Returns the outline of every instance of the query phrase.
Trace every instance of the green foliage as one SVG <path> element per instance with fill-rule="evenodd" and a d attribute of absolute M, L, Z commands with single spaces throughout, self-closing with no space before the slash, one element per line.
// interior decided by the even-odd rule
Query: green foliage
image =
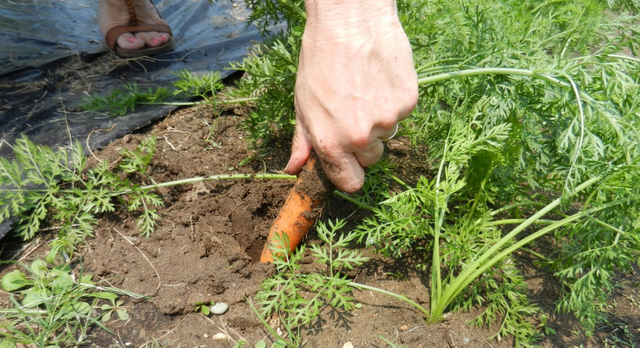
<path fill-rule="evenodd" d="M 360 241 L 389 257 L 421 256 L 415 267 L 431 273 L 430 312 L 412 302 L 432 322 L 440 320 L 445 311 L 482 306 L 485 310 L 474 321 L 481 326 L 499 324 L 496 337 L 515 336 L 517 346 L 531 346 L 537 335 L 532 319 L 539 310 L 526 296 L 526 287 L 514 252 L 542 238 L 554 248 L 539 264 L 549 268 L 564 286 L 557 308 L 577 315 L 589 336 L 601 320 L 616 272 L 631 271 L 640 259 L 640 186 L 640 131 L 640 60 L 619 53 L 626 51 L 637 56 L 640 51 L 640 31 L 634 11 L 639 10 L 638 0 L 518 1 L 456 1 L 398 0 L 399 15 L 413 48 L 421 86 L 419 106 L 402 127 L 413 143 L 429 149 L 421 160 L 428 170 L 411 187 L 392 175 L 392 167 L 383 165 L 370 169 L 362 207 L 384 200 L 353 234 L 338 235 L 344 222 L 320 224 L 318 233 L 325 245 L 309 247 L 312 257 L 322 264 L 320 273 L 303 273 L 301 261 L 306 249 L 289 255 L 286 236 L 273 246 L 278 274 L 265 281 L 257 298 L 260 321 L 273 314 L 280 316 L 289 338 L 277 338 L 273 346 L 300 345 L 299 328 L 315 319 L 325 305 L 351 311 L 354 307 L 350 293 L 353 288 L 372 289 L 349 281 L 341 272 L 366 261 L 359 253 L 345 248 L 353 241 Z M 60 237 L 53 242 L 53 253 L 73 251 L 76 244 L 91 233 L 98 214 L 116 209 L 116 200 L 140 214 L 139 227 L 148 235 L 158 215 L 151 207 L 162 201 L 137 184 L 144 180 L 152 181 L 146 173 L 156 140 L 145 141 L 134 151 L 122 151 L 123 160 L 114 166 L 105 162 L 89 170 L 79 144 L 67 153 L 38 147 L 23 138 L 16 146 L 16 161 L 0 160 L 1 191 L 0 196 L 0 221 L 16 215 L 20 220 L 17 232 L 27 239 L 33 236 L 49 213 L 60 224 Z M 293 92 L 305 15 L 302 0 L 246 0 L 253 10 L 252 19 L 262 30 L 274 23 L 285 22 L 288 29 L 272 36 L 243 62 L 232 67 L 247 72 L 234 94 L 259 100 L 244 124 L 252 144 L 265 146 L 273 138 L 294 132 Z M 139 103 L 158 102 L 170 97 L 207 96 L 220 88 L 215 77 L 198 78 L 183 71 L 172 92 L 165 89 L 143 91 L 134 85 L 86 104 L 123 114 Z M 33 287 L 27 275 L 13 272 L 2 285 L 15 290 Z M 399 183 L 405 191 L 389 194 L 387 177 Z M 552 334 L 542 315 L 538 328 Z M 377 289 L 381 292 L 410 303 L 409 299 Z M 112 300 L 108 312 L 121 306 Z"/>
<path fill-rule="evenodd" d="M 283 348 L 287 347 L 287 343 L 282 340 L 276 340 L 271 346 L 271 348 Z M 254 347 L 257 348 L 265 348 L 267 347 L 267 343 L 264 341 L 258 341 L 255 345 Z"/>
<path fill-rule="evenodd" d="M 124 301 L 118 300 L 115 298 L 111 298 L 109 304 L 104 304 L 100 307 L 103 312 L 101 319 L 104 322 L 108 322 L 111 318 L 111 316 L 115 313 L 120 321 L 127 321 L 129 318 L 129 314 L 127 308 L 123 307 Z"/>
<path fill-rule="evenodd" d="M 340 273 L 345 269 L 352 269 L 366 262 L 368 258 L 361 256 L 359 251 L 346 249 L 356 236 L 352 234 L 338 236 L 338 231 L 346 225 L 344 221 L 325 223 L 319 223 L 317 228 L 318 236 L 325 244 L 311 246 L 311 256 L 319 263 L 325 266 L 324 270 L 316 273 L 303 273 L 301 262 L 305 253 L 304 247 L 291 254 L 282 251 L 289 250 L 287 235 L 277 236 L 271 246 L 275 260 L 277 271 L 275 276 L 265 280 L 255 298 L 259 307 L 259 315 L 263 318 L 268 318 L 273 314 L 277 314 L 285 326 L 292 331 L 313 321 L 319 314 L 321 309 L 327 305 L 331 307 L 348 311 L 354 309 L 353 298 L 348 295 L 353 290 L 346 276 Z M 299 336 L 290 334 L 291 338 Z"/>
<path fill-rule="evenodd" d="M 288 36 L 276 35 L 265 43 L 257 46 L 252 54 L 241 63 L 232 64 L 232 68 L 246 72 L 246 77 L 239 81 L 238 89 L 233 93 L 242 96 L 252 96 L 259 93 L 255 108 L 243 123 L 243 127 L 248 131 L 248 138 L 253 145 L 265 145 L 280 135 L 290 136 L 293 132 L 295 124 L 295 117 L 293 93 L 295 84 L 302 32 L 301 28 L 294 28 Z"/>
<path fill-rule="evenodd" d="M 383 341 L 392 348 L 408 348 L 405 346 L 401 346 L 394 343 L 388 339 L 382 336 L 376 336 Z"/>
<path fill-rule="evenodd" d="M 17 218 L 18 222 L 14 230 L 17 235 L 24 239 L 32 239 L 40 229 L 43 222 L 55 225 L 58 230 L 58 237 L 51 242 L 52 250 L 48 258 L 52 258 L 60 252 L 71 253 L 75 250 L 77 244 L 85 240 L 85 236 L 93 236 L 93 229 L 100 214 L 115 211 L 118 201 L 132 212 L 138 212 L 137 224 L 143 234 L 148 235 L 153 231 L 155 222 L 159 217 L 154 207 L 163 204 L 161 198 L 148 190 L 142 189 L 139 183 L 145 175 L 155 148 L 155 138 L 151 137 L 143 140 L 133 151 L 121 150 L 122 161 L 112 164 L 105 161 L 92 168 L 87 167 L 87 161 L 80 143 L 76 142 L 70 151 L 54 151 L 49 148 L 36 145 L 24 137 L 17 141 L 14 147 L 15 159 L 0 158 L 0 207 L 4 207 L 0 216 L 0 223 L 12 216 Z"/>
<path fill-rule="evenodd" d="M 209 316 L 210 312 L 210 306 L 212 306 L 216 303 L 213 301 L 206 301 L 204 302 L 197 302 L 194 304 L 196 313 L 197 312 L 199 312 L 206 316 Z"/>
<path fill-rule="evenodd" d="M 248 21 L 257 25 L 264 35 L 267 35 L 268 30 L 273 26 L 277 24 L 284 23 L 287 25 L 284 31 L 289 33 L 292 28 L 303 28 L 306 21 L 306 16 L 304 6 L 304 0 L 245 0 L 245 2 L 252 11 Z"/>
<path fill-rule="evenodd" d="M 437 321 L 445 310 L 467 309 L 480 304 L 487 309 L 474 321 L 484 326 L 500 321 L 498 336 L 514 335 L 518 346 L 530 346 L 537 335 L 530 319 L 539 309 L 526 298 L 526 287 L 512 252 L 543 236 L 559 247 L 543 261 L 565 286 L 557 308 L 577 314 L 589 335 L 593 332 L 612 287 L 612 276 L 638 263 L 640 251 L 638 189 L 640 142 L 639 126 L 640 60 L 619 54 L 626 50 L 637 56 L 640 48 L 639 29 L 634 11 L 639 9 L 637 0 L 607 1 L 600 0 L 558 1 L 448 1 L 398 0 L 399 15 L 412 46 L 422 89 L 419 103 L 411 118 L 404 121 L 404 130 L 413 143 L 428 148 L 423 167 L 434 169 L 424 173 L 416 184 L 399 193 L 385 196 L 381 206 L 357 230 L 359 240 L 390 257 L 428 255 L 416 267 L 431 271 L 431 310 L 427 320 Z M 259 17 L 291 24 L 288 38 L 277 37 L 236 67 L 249 73 L 241 92 L 248 96 L 263 93 L 246 125 L 254 144 L 263 144 L 280 132 L 291 133 L 294 119 L 293 98 L 303 16 L 283 1 L 250 1 Z M 365 196 L 359 199 L 366 205 L 373 205 L 386 186 L 384 175 L 394 178 L 389 172 L 372 170 Z M 517 224 L 511 231 L 504 226 Z"/>
<path fill-rule="evenodd" d="M 125 116 L 127 112 L 135 110 L 136 106 L 143 103 L 148 103 L 161 102 L 168 99 L 172 94 L 166 87 L 158 87 L 154 89 L 150 87 L 145 90 L 141 89 L 136 83 L 128 83 L 119 88 L 114 88 L 109 95 L 103 96 L 96 94 L 82 101 L 80 108 L 86 111 L 105 112 L 112 116 Z"/>
<path fill-rule="evenodd" d="M 83 110 L 99 112 L 106 112 L 112 116 L 124 116 L 127 112 L 135 110 L 137 105 L 150 104 L 171 104 L 168 100 L 187 100 L 195 97 L 206 99 L 215 94 L 224 87 L 218 72 L 211 72 L 199 76 L 185 69 L 173 73 L 179 78 L 174 83 L 172 91 L 165 87 L 148 88 L 144 91 L 135 83 L 124 84 L 122 89 L 113 89 L 110 94 L 106 96 L 94 95 L 84 100 L 80 106 Z"/>
<path fill-rule="evenodd" d="M 97 291 L 91 275 L 86 274 L 76 275 L 67 263 L 51 267 L 42 260 L 36 260 L 31 265 L 19 264 L 25 271 L 15 270 L 2 276 L 1 287 L 10 294 L 10 308 L 0 309 L 0 340 L 7 347 L 13 347 L 17 344 L 33 344 L 41 347 L 54 346 L 58 347 L 73 346 L 86 343 L 88 329 L 92 324 L 107 329 L 98 322 L 94 309 L 99 299 L 108 299 L 114 303 L 118 297 L 117 293 L 104 289 Z"/>
<path fill-rule="evenodd" d="M 498 336 L 515 335 L 518 345 L 529 345 L 535 333 L 527 319 L 538 310 L 525 298 L 525 285 L 510 253 L 541 236 L 553 234 L 560 246 L 546 262 L 566 286 L 558 308 L 576 313 L 589 335 L 602 315 L 601 308 L 613 286 L 612 277 L 617 271 L 630 271 L 631 265 L 638 262 L 638 189 L 632 182 L 638 180 L 638 157 L 640 146 L 638 130 L 638 60 L 615 54 L 625 48 L 637 48 L 638 40 L 618 33 L 635 32 L 637 28 L 625 15 L 615 18 L 605 13 L 605 3 L 594 1 L 561 3 L 494 2 L 429 2 L 406 8 L 405 27 L 413 43 L 417 60 L 426 62 L 419 69 L 422 97 L 414 116 L 405 123 L 413 141 L 430 149 L 424 160 L 435 170 L 425 174 L 415 187 L 388 198 L 359 229 L 360 238 L 386 255 L 400 257 L 419 247 L 431 251 L 431 260 L 425 259 L 422 267 L 432 269 L 432 320 L 437 320 L 445 307 L 466 309 L 479 304 L 487 307 L 476 323 L 487 324 L 501 320 Z M 508 234 L 496 227 L 515 223 L 520 225 Z"/>

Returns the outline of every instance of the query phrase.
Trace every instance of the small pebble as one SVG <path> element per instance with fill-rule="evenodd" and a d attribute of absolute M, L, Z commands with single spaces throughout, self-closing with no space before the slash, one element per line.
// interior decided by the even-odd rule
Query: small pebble
<path fill-rule="evenodd" d="M 224 333 L 220 332 L 212 336 L 212 339 L 217 341 L 228 340 L 229 337 Z"/>
<path fill-rule="evenodd" d="M 350 342 L 346 342 L 343 346 L 343 348 L 354 348 L 353 344 Z"/>
<path fill-rule="evenodd" d="M 214 305 L 210 307 L 211 313 L 218 315 L 224 314 L 228 309 L 229 307 L 229 305 L 223 302 L 219 302 Z"/>

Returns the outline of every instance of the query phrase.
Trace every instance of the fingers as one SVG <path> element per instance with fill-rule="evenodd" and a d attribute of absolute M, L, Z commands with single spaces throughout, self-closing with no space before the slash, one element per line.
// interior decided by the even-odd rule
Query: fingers
<path fill-rule="evenodd" d="M 364 149 L 360 151 L 355 152 L 355 157 L 357 161 L 361 167 L 368 167 L 373 165 L 379 161 L 382 157 L 384 150 L 384 146 L 381 140 L 376 140 L 370 144 Z"/>
<path fill-rule="evenodd" d="M 383 132 L 379 139 L 383 141 L 386 141 L 395 137 L 399 129 L 399 125 L 397 123 L 391 130 L 387 130 Z"/>
<path fill-rule="evenodd" d="M 294 135 L 292 142 L 292 149 L 290 158 L 285 170 L 286 173 L 294 175 L 299 174 L 303 167 L 309 159 L 312 148 L 311 140 L 309 139 L 307 130 L 304 123 L 297 119 Z"/>
<path fill-rule="evenodd" d="M 384 150 L 384 146 L 380 140 L 376 139 L 361 148 L 354 148 L 351 144 L 341 142 L 339 137 L 331 139 L 331 134 L 325 134 L 323 142 L 313 142 L 317 145 L 316 151 L 326 174 L 335 185 L 339 189 L 346 192 L 356 192 L 363 186 L 365 178 L 365 173 L 364 168 L 372 165 L 379 161 L 383 154 Z"/>
<path fill-rule="evenodd" d="M 335 185 L 339 190 L 350 193 L 356 192 L 363 186 L 365 177 L 363 168 L 356 157 L 353 153 L 342 153 L 335 155 L 319 152 L 318 156 L 322 164 L 326 175 Z"/>
<path fill-rule="evenodd" d="M 366 147 L 356 152 L 344 152 L 345 146 L 336 141 L 326 142 L 322 142 L 323 145 L 319 145 L 316 151 L 326 174 L 339 190 L 346 192 L 356 192 L 363 186 L 365 175 L 363 168 L 374 164 L 380 159 L 383 153 L 383 146 L 381 141 L 377 140 Z M 296 125 L 292 146 L 291 156 L 285 170 L 286 173 L 295 175 L 299 174 L 303 167 L 309 159 L 313 144 L 306 127 L 303 122 L 298 119 Z"/>

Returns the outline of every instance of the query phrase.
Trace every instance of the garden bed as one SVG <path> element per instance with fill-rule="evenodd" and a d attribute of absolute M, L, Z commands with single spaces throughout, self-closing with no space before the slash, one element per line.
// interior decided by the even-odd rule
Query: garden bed
<path fill-rule="evenodd" d="M 266 339 L 268 333 L 249 306 L 262 281 L 274 274 L 274 265 L 259 263 L 259 256 L 269 228 L 293 183 L 289 180 L 252 180 L 209 181 L 157 190 L 166 205 L 159 208 L 160 219 L 154 233 L 148 238 L 140 234 L 133 215 L 123 210 L 107 214 L 100 219 L 95 236 L 81 246 L 74 271 L 92 274 L 99 285 L 111 286 L 149 296 L 146 300 L 123 297 L 130 318 L 124 322 L 113 317 L 106 325 L 115 335 L 94 326 L 88 339 L 90 347 L 137 347 L 146 346 L 197 347 L 232 347 L 239 341 L 247 341 L 249 346 Z M 127 135 L 95 153 L 95 159 L 118 160 L 118 148 L 132 149 L 145 137 L 154 133 L 157 137 L 157 149 L 151 164 L 150 177 L 157 182 L 228 173 L 279 173 L 286 164 L 289 145 L 286 140 L 273 146 L 265 157 L 249 149 L 238 126 L 244 117 L 245 109 L 231 109 L 216 117 L 211 107 L 201 106 L 184 109 L 170 115 L 166 119 L 135 134 Z M 374 292 L 357 290 L 352 294 L 361 307 L 351 311 L 338 311 L 325 308 L 315 322 L 300 329 L 307 347 L 342 347 L 349 341 L 356 347 L 388 347 L 378 336 L 405 347 L 513 347 L 513 339 L 486 340 L 495 333 L 499 322 L 482 329 L 468 324 L 483 308 L 448 314 L 443 322 L 427 325 L 421 312 L 398 300 Z M 622 346 L 640 344 L 640 295 L 637 289 L 638 275 L 621 276 L 619 280 L 621 287 L 611 301 L 609 324 L 601 327 L 591 341 L 580 334 L 579 324 L 572 316 L 555 314 L 554 305 L 561 287 L 524 253 L 519 259 L 528 283 L 530 296 L 541 305 L 548 319 L 547 327 L 557 333 L 542 338 L 541 347 L 601 347 L 605 344 Z M 428 274 L 415 271 L 411 256 L 396 261 L 369 254 L 373 260 L 348 274 L 356 282 L 404 295 L 427 308 L 429 303 Z M 412 160 L 412 151 L 401 139 L 388 142 L 386 153 L 400 169 L 399 175 L 411 182 L 412 173 L 421 171 Z M 338 197 L 332 197 L 325 207 L 323 220 L 339 218 L 355 223 L 367 213 Z M 195 303 L 226 302 L 231 308 L 223 315 L 205 315 L 196 311 Z M 13 257 L 25 262 L 44 257 L 48 250 L 32 244 Z M 15 250 L 16 244 L 5 239 L 4 258 Z M 306 257 L 302 265 L 311 271 L 318 267 Z M 318 242 L 315 233 L 310 233 L 306 244 Z M 277 318 L 268 321 L 276 330 L 281 328 Z M 1 302 L 6 303 L 8 296 L 3 292 Z M 4 268 L 3 274 L 15 267 Z M 219 332 L 227 337 L 220 340 Z"/>

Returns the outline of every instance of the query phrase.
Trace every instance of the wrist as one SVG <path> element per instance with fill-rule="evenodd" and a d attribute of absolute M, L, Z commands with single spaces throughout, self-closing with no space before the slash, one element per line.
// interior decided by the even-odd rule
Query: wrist
<path fill-rule="evenodd" d="M 400 26 L 395 0 L 306 0 L 307 22 L 305 30 L 305 35 L 314 37 L 314 41 L 331 41 L 343 39 L 353 39 L 362 36 L 367 36 L 378 31 L 386 32 L 396 26 Z"/>

